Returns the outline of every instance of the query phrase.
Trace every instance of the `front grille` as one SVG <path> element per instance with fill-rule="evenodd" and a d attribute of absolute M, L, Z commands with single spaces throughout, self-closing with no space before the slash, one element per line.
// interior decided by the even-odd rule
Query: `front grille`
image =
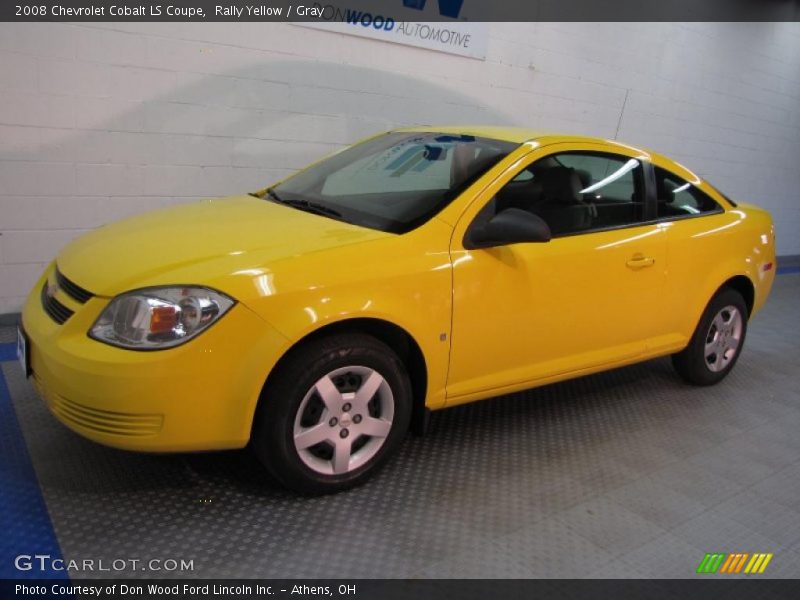
<path fill-rule="evenodd" d="M 86 303 L 90 299 L 95 295 L 79 286 L 65 277 L 58 269 L 55 270 L 56 280 L 59 287 L 64 290 L 65 293 L 78 302 L 82 304 Z"/>
<path fill-rule="evenodd" d="M 130 437 L 139 437 L 157 434 L 163 427 L 163 415 L 153 414 L 131 414 L 95 409 L 67 399 L 55 393 L 47 393 L 46 397 L 54 413 L 68 424 L 77 428 L 107 434 Z"/>
<path fill-rule="evenodd" d="M 46 313 L 58 324 L 62 324 L 68 320 L 74 313 L 74 312 L 65 306 L 55 298 L 48 294 L 48 284 L 46 281 L 41 292 L 41 299 L 42 305 Z"/>

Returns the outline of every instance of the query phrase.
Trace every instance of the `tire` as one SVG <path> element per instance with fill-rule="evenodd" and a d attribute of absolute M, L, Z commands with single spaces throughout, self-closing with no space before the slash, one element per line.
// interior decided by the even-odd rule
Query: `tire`
<path fill-rule="evenodd" d="M 409 428 L 412 410 L 411 384 L 403 363 L 388 346 L 371 336 L 356 333 L 331 336 L 304 344 L 293 350 L 278 366 L 265 387 L 255 416 L 251 445 L 261 462 L 285 486 L 298 492 L 315 495 L 341 491 L 365 482 L 398 450 Z"/>
<path fill-rule="evenodd" d="M 706 386 L 718 383 L 732 370 L 741 353 L 745 340 L 747 328 L 748 311 L 745 301 L 740 293 L 730 288 L 723 288 L 711 299 L 702 316 L 689 344 L 683 351 L 672 355 L 673 366 L 681 377 L 693 385 Z"/>

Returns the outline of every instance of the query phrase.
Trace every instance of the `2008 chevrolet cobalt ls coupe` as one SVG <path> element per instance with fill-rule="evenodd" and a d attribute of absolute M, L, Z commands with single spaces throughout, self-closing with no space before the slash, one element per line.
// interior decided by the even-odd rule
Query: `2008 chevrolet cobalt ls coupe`
<path fill-rule="evenodd" d="M 257 193 L 161 210 L 98 229 L 69 244 L 39 280 L 23 309 L 19 356 L 54 414 L 67 426 L 93 440 L 120 448 L 160 452 L 252 447 L 269 470 L 288 487 L 311 493 L 336 491 L 362 482 L 391 456 L 411 425 L 423 421 L 428 411 L 670 354 L 678 373 L 694 385 L 716 384 L 732 369 L 742 349 L 749 318 L 764 304 L 775 276 L 774 233 L 769 213 L 753 206 L 735 203 L 687 169 L 657 154 L 610 141 L 513 129 L 444 127 L 398 130 L 365 140 Z"/>

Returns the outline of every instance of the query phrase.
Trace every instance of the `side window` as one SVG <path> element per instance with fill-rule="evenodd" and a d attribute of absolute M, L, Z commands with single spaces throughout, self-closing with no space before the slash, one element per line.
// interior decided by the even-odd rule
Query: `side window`
<path fill-rule="evenodd" d="M 657 214 L 659 218 L 683 216 L 717 212 L 721 210 L 720 205 L 707 195 L 692 184 L 668 171 L 658 167 L 654 167 L 655 171 L 657 204 Z"/>
<path fill-rule="evenodd" d="M 638 160 L 612 154 L 571 152 L 548 156 L 529 166 L 508 183 L 496 196 L 492 204 L 494 213 L 510 208 L 519 208 L 536 214 L 547 222 L 554 236 L 636 224 L 643 220 L 644 210 L 644 192 L 642 166 Z"/>

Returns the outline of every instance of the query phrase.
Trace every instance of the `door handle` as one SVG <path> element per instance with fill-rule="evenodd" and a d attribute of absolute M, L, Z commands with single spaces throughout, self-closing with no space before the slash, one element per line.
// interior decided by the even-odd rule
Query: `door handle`
<path fill-rule="evenodd" d="M 636 254 L 630 259 L 626 263 L 627 266 L 632 269 L 639 269 L 652 266 L 655 262 L 655 259 L 651 257 L 647 257 L 641 254 Z"/>

